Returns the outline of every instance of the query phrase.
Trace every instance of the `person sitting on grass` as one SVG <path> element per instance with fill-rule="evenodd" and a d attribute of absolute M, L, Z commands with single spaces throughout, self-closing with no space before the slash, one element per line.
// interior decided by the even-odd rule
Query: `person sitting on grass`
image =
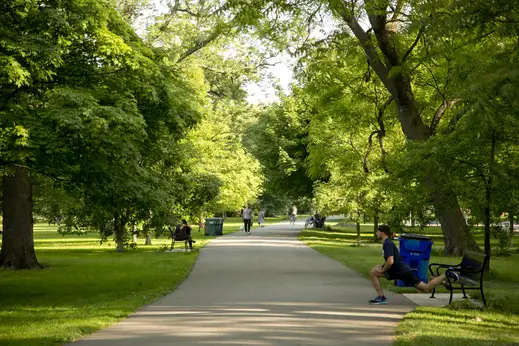
<path fill-rule="evenodd" d="M 377 237 L 383 241 L 383 255 L 386 262 L 382 265 L 378 265 L 372 268 L 370 272 L 372 283 L 378 295 L 375 299 L 369 301 L 370 304 L 387 304 L 387 300 L 381 287 L 380 278 L 384 277 L 389 280 L 393 280 L 398 279 L 404 282 L 408 286 L 413 286 L 418 290 L 425 293 L 431 292 L 436 287 L 444 283 L 447 274 L 451 282 L 457 282 L 459 278 L 458 274 L 454 272 L 448 271 L 446 273 L 432 279 L 427 283 L 422 282 L 419 278 L 416 277 L 412 269 L 406 264 L 402 260 L 398 249 L 391 239 L 391 233 L 389 226 L 385 225 L 380 225 L 377 230 Z"/>

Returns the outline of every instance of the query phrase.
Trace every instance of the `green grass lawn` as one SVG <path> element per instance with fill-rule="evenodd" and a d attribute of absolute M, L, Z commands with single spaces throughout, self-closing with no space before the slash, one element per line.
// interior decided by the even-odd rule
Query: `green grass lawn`
<path fill-rule="evenodd" d="M 485 308 L 479 308 L 465 302 L 456 302 L 445 308 L 418 307 L 415 311 L 407 315 L 397 328 L 395 345 L 519 345 L 519 252 L 514 248 L 510 257 L 491 257 L 490 279 L 484 283 L 484 290 L 489 305 Z M 362 235 L 362 246 L 356 246 L 356 230 L 352 227 L 335 227 L 331 230 L 304 230 L 299 238 L 316 250 L 342 263 L 369 278 L 369 270 L 375 265 L 382 264 L 381 243 L 373 243 L 373 225 L 363 225 L 361 229 Z M 442 253 L 444 245 L 440 227 L 430 227 L 425 230 L 425 234 L 431 237 L 434 242 L 430 262 L 451 263 L 456 264 L 460 263 L 460 258 L 444 257 Z M 382 280 L 383 288 L 398 292 L 418 292 L 413 288 L 395 287 L 391 281 Z M 483 245 L 483 235 L 481 230 L 476 230 L 474 234 L 478 244 Z M 437 292 L 448 292 L 441 287 Z"/>
<path fill-rule="evenodd" d="M 109 325 L 129 315 L 142 306 L 150 303 L 171 292 L 188 276 L 199 252 L 163 252 L 164 248 L 169 246 L 172 240 L 165 238 L 153 239 L 153 246 L 144 246 L 144 239 L 139 239 L 137 248 L 123 253 L 116 253 L 114 242 L 100 244 L 97 234 L 93 233 L 81 236 L 73 235 L 62 236 L 56 233 L 56 225 L 37 224 L 34 229 L 35 247 L 38 260 L 47 267 L 42 270 L 20 271 L 0 270 L 0 345 L 61 345 Z M 195 248 L 202 247 L 215 237 L 207 237 L 194 226 L 192 234 L 196 241 Z M 227 218 L 224 223 L 224 234 L 237 231 L 242 222 L 239 218 Z M 267 224 L 278 221 L 276 219 L 266 219 Z"/>

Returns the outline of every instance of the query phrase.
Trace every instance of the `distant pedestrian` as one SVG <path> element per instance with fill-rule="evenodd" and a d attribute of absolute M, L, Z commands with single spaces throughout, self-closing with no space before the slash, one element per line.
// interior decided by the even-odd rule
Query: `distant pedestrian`
<path fill-rule="evenodd" d="M 295 224 L 296 219 L 297 215 L 297 208 L 294 204 L 292 207 L 292 211 L 290 215 L 290 218 L 289 223 L 291 224 Z"/>
<path fill-rule="evenodd" d="M 368 302 L 371 304 L 387 304 L 387 300 L 381 287 L 380 278 L 384 277 L 389 280 L 393 280 L 398 279 L 404 282 L 408 286 L 413 286 L 420 291 L 426 293 L 430 292 L 436 287 L 442 284 L 446 278 L 445 273 L 432 279 L 427 283 L 422 282 L 419 278 L 417 278 L 411 268 L 406 264 L 402 260 L 398 249 L 391 239 L 391 233 L 389 226 L 385 225 L 380 225 L 377 230 L 377 237 L 383 241 L 383 255 L 386 262 L 382 265 L 377 265 L 371 269 L 370 274 L 373 286 L 377 292 L 378 297 Z M 457 282 L 459 278 L 458 274 L 447 270 L 447 274 L 451 282 Z"/>
<path fill-rule="evenodd" d="M 243 210 L 243 214 L 242 214 L 245 231 L 246 234 L 250 235 L 250 231 L 252 224 L 252 210 L 250 209 L 250 205 L 247 205 L 245 209 Z"/>
<path fill-rule="evenodd" d="M 261 209 L 258 214 L 258 226 L 263 227 L 264 227 L 265 219 L 265 211 L 262 209 Z"/>

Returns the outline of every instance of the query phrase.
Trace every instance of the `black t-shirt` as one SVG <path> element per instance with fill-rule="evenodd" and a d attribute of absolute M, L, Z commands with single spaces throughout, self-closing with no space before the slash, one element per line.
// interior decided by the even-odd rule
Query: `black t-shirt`
<path fill-rule="evenodd" d="M 408 265 L 403 262 L 401 257 L 399 251 L 396 246 L 390 238 L 387 238 L 383 244 L 383 255 L 386 262 L 388 257 L 393 256 L 394 260 L 393 264 L 391 266 L 387 271 L 389 274 L 400 275 L 412 271 L 412 270 Z"/>
<path fill-rule="evenodd" d="M 191 230 L 192 230 L 190 226 L 186 225 L 184 226 L 184 230 L 187 235 L 191 235 Z"/>

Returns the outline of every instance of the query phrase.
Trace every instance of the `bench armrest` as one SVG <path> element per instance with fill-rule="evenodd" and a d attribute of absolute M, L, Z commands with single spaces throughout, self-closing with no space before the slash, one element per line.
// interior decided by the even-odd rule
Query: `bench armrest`
<path fill-rule="evenodd" d="M 439 276 L 440 274 L 438 269 L 445 268 L 448 270 L 452 268 L 453 269 L 457 269 L 461 267 L 461 263 L 460 263 L 456 265 L 447 264 L 439 263 L 431 263 L 429 266 L 429 273 L 430 271 L 431 275 L 434 275 L 433 268 L 434 267 L 436 267 L 436 275 Z"/>
<path fill-rule="evenodd" d="M 432 263 L 428 265 L 430 266 L 428 267 L 436 266 L 440 268 L 451 268 L 451 267 L 453 268 L 460 267 L 459 263 L 458 265 L 445 264 L 437 263 Z"/>

